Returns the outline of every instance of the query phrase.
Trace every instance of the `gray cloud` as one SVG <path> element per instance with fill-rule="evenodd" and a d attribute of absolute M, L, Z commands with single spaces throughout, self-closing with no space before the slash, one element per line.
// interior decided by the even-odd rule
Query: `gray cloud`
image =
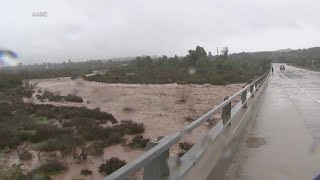
<path fill-rule="evenodd" d="M 232 52 L 266 50 L 270 50 L 286 48 L 301 48 L 313 46 L 319 46 L 320 34 L 319 21 L 320 15 L 316 9 L 320 4 L 318 0 L 240 0 L 201 0 L 197 1 L 185 0 L 163 0 L 159 1 L 151 0 L 110 0 L 106 1 L 100 0 L 93 1 L 83 0 L 65 0 L 47 1 L 35 0 L 23 1 L 14 0 L 4 2 L 0 16 L 0 47 L 14 50 L 19 54 L 23 63 L 30 63 L 46 61 L 83 60 L 101 58 L 133 56 L 150 54 L 155 55 L 185 55 L 188 50 L 198 45 L 204 46 L 208 50 L 215 51 L 215 47 L 229 46 Z M 48 17 L 32 17 L 32 12 L 43 11 L 48 12 Z"/>

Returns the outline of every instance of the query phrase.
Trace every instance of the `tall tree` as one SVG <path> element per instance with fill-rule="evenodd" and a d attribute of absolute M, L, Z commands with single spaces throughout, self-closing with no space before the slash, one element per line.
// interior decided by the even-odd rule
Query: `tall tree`
<path fill-rule="evenodd" d="M 223 57 L 226 59 L 228 58 L 229 51 L 228 47 L 224 47 L 221 51 Z"/>
<path fill-rule="evenodd" d="M 187 56 L 189 60 L 191 65 L 194 66 L 196 65 L 196 62 L 202 58 L 206 58 L 207 56 L 207 54 L 203 47 L 198 46 L 197 45 L 196 50 L 189 50 L 189 54 Z"/>

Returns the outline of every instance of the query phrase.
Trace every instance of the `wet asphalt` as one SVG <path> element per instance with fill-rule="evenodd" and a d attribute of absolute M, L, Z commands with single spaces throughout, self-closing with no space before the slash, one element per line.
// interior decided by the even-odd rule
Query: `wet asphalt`
<path fill-rule="evenodd" d="M 274 69 L 274 73 L 270 75 L 267 88 L 266 88 L 259 105 L 257 116 L 253 121 L 254 124 L 247 136 L 263 138 L 267 143 L 256 148 L 252 148 L 244 144 L 239 148 L 238 157 L 235 161 L 236 167 L 233 171 L 230 179 L 263 180 L 271 179 L 280 180 L 304 180 L 313 179 L 316 175 L 320 174 L 320 82 L 320 73 L 301 69 L 290 66 L 286 66 L 286 71 L 279 71 L 279 64 L 273 64 Z"/>
<path fill-rule="evenodd" d="M 320 141 L 320 72 L 316 72 L 302 69 L 290 66 L 287 66 L 286 70 L 282 72 L 280 77 L 282 84 L 286 90 L 292 101 L 303 118 L 304 124 L 308 128 L 309 132 L 316 141 Z"/>

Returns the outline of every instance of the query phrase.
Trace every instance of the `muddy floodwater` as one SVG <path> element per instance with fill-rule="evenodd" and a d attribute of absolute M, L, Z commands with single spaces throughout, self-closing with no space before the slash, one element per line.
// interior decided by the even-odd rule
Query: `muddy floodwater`
<path fill-rule="evenodd" d="M 160 136 L 166 136 L 171 134 L 188 124 L 190 120 L 195 119 L 223 101 L 224 97 L 234 94 L 242 88 L 245 84 L 233 84 L 224 86 L 212 85 L 180 85 L 176 84 L 154 85 L 130 84 L 110 84 L 84 81 L 80 79 L 72 80 L 69 78 L 56 78 L 52 79 L 32 80 L 39 82 L 37 89 L 48 90 L 62 95 L 73 94 L 83 97 L 84 103 L 60 102 L 41 102 L 34 97 L 26 100 L 38 104 L 44 103 L 56 105 L 75 106 L 85 106 L 89 108 L 99 108 L 103 111 L 110 113 L 119 121 L 124 120 L 130 120 L 144 124 L 146 130 L 143 136 L 154 141 Z M 70 158 L 65 158 L 64 161 L 69 165 L 69 171 L 53 176 L 52 179 L 71 179 L 75 178 L 90 179 L 99 179 L 102 177 L 98 170 L 98 166 L 110 157 L 118 157 L 128 162 L 143 153 L 143 150 L 132 149 L 119 145 L 115 145 L 104 149 L 104 156 L 96 157 L 88 157 L 86 161 L 76 162 Z M 193 143 L 200 137 L 208 131 L 209 125 L 206 123 L 198 128 L 191 134 L 186 136 L 183 140 Z M 81 169 L 87 169 L 92 170 L 93 175 L 84 177 L 80 176 Z M 178 150 L 178 146 L 174 146 L 170 151 L 171 154 L 176 154 Z M 220 115 L 218 114 L 214 118 L 218 121 Z"/>

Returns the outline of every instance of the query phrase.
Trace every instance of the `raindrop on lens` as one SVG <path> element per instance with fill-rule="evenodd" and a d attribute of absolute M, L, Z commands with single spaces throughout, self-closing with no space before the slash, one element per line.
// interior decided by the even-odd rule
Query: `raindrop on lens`
<path fill-rule="evenodd" d="M 192 67 L 190 68 L 189 68 L 188 72 L 190 75 L 194 75 L 196 72 L 196 68 Z"/>

